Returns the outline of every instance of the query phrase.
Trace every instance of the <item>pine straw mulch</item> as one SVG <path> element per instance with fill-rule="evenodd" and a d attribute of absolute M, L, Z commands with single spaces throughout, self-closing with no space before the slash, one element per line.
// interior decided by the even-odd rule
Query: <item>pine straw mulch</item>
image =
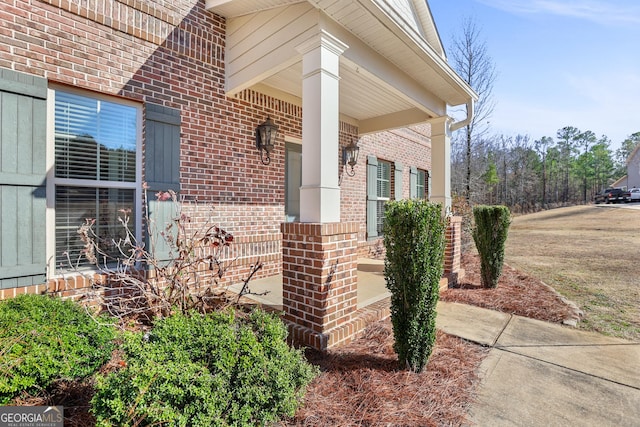
<path fill-rule="evenodd" d="M 323 355 L 315 352 L 309 354 L 309 360 L 321 367 L 322 373 L 308 389 L 304 405 L 292 420 L 281 425 L 290 426 L 454 426 L 469 424 L 466 412 L 473 401 L 478 378 L 478 369 L 488 349 L 438 331 L 435 349 L 424 372 L 417 374 L 397 369 L 397 358 L 393 350 L 393 335 L 390 320 L 385 320 L 374 324 L 367 328 L 362 337 L 348 345 L 330 351 Z M 551 322 L 561 322 L 575 316 L 575 310 L 553 290 L 537 279 L 505 265 L 497 289 L 485 289 L 481 287 L 479 257 L 475 254 L 464 254 L 461 263 L 467 274 L 458 286 L 441 292 L 440 300 L 464 303 Z"/>
<path fill-rule="evenodd" d="M 298 411 L 294 419 L 280 425 L 287 426 L 427 426 L 460 425 L 466 423 L 466 415 L 477 379 L 476 371 L 488 350 L 438 331 L 435 348 L 424 371 L 420 374 L 398 369 L 397 356 L 393 350 L 393 332 L 389 320 L 371 324 L 360 338 L 346 346 L 330 351 L 324 355 L 314 352 L 309 355 L 309 360 L 321 367 L 322 373 L 307 390 L 304 406 Z"/>
<path fill-rule="evenodd" d="M 461 265 L 465 269 L 466 275 L 457 286 L 441 292 L 440 298 L 442 301 L 462 303 L 550 322 L 557 323 L 577 321 L 580 315 L 576 306 L 564 299 L 552 288 L 546 285 L 538 279 L 517 270 L 505 264 L 497 288 L 491 289 L 482 289 L 480 275 L 480 261 L 477 254 L 465 253 L 462 257 Z"/>
<path fill-rule="evenodd" d="M 308 387 L 304 405 L 293 418 L 278 425 L 285 426 L 456 426 L 469 424 L 466 412 L 473 401 L 478 380 L 478 369 L 488 349 L 438 331 L 435 348 L 426 369 L 420 374 L 398 369 L 397 358 L 393 350 L 393 334 L 389 319 L 370 325 L 360 338 L 347 345 L 322 353 L 309 351 L 307 355 L 310 361 L 320 367 L 321 375 Z M 561 322 L 575 314 L 575 308 L 562 299 L 551 289 L 538 280 L 505 265 L 499 285 L 496 289 L 483 289 L 480 284 L 479 262 L 476 254 L 464 254 L 462 261 L 466 276 L 457 287 L 443 291 L 440 297 L 442 301 L 460 302 L 552 322 Z M 90 427 L 96 423 L 88 410 L 93 388 L 91 380 L 79 383 L 59 383 L 44 396 L 16 399 L 13 404 L 32 405 L 63 405 L 65 409 L 65 426 Z M 103 373 L 116 369 L 119 355 L 115 354 L 113 360 L 103 368 Z"/>

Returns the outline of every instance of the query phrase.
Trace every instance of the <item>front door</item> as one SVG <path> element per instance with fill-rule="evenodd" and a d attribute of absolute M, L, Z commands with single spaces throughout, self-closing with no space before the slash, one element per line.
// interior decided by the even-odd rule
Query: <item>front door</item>
<path fill-rule="evenodd" d="M 302 145 L 288 142 L 285 145 L 285 218 L 286 222 L 290 222 L 299 221 L 300 217 L 300 193 L 302 170 Z"/>

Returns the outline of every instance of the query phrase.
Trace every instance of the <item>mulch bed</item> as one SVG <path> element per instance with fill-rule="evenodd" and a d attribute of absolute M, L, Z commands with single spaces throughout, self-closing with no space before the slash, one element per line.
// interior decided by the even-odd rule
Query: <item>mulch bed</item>
<path fill-rule="evenodd" d="M 473 390 L 477 380 L 477 368 L 488 350 L 438 331 L 436 345 L 426 368 L 421 374 L 398 369 L 398 361 L 393 348 L 393 333 L 390 321 L 382 321 L 369 326 L 362 337 L 348 345 L 331 351 L 324 355 L 315 352 L 309 355 L 309 361 L 320 366 L 322 373 L 308 388 L 304 405 L 297 413 L 295 418 L 281 425 L 288 426 L 425 426 L 460 425 L 465 423 L 468 407 L 472 400 Z"/>
<path fill-rule="evenodd" d="M 299 410 L 294 419 L 281 425 L 292 426 L 454 426 L 469 424 L 467 411 L 474 398 L 475 388 L 479 380 L 478 369 L 488 349 L 438 331 L 435 349 L 424 372 L 417 374 L 397 369 L 397 358 L 393 350 L 393 335 L 390 320 L 385 320 L 370 326 L 361 338 L 346 346 L 334 349 L 323 355 L 316 353 L 310 354 L 310 360 L 322 368 L 322 375 L 309 386 L 303 408 Z M 461 262 L 467 274 L 458 286 L 442 291 L 440 300 L 468 304 L 551 322 L 561 322 L 573 316 L 575 311 L 550 288 L 537 279 L 505 265 L 498 287 L 494 289 L 482 289 L 480 282 L 480 263 L 477 255 L 464 254 Z"/>
<path fill-rule="evenodd" d="M 443 301 L 462 303 L 550 322 L 559 323 L 577 318 L 576 309 L 566 302 L 552 289 L 536 278 L 505 265 L 497 287 L 493 289 L 485 289 L 481 287 L 480 262 L 477 254 L 465 253 L 462 257 L 462 266 L 467 274 L 455 288 L 450 288 L 441 293 L 440 298 Z"/>
<path fill-rule="evenodd" d="M 467 411 L 474 398 L 475 388 L 478 383 L 478 368 L 489 349 L 438 331 L 434 351 L 425 370 L 419 374 L 398 369 L 397 357 L 393 349 L 393 335 L 390 320 L 384 320 L 369 326 L 362 336 L 348 345 L 333 349 L 326 353 L 308 352 L 308 359 L 321 368 L 322 373 L 308 388 L 304 405 L 294 418 L 281 423 L 282 426 L 456 426 L 468 424 Z M 466 276 L 456 288 L 447 289 L 441 293 L 441 300 L 469 304 L 552 322 L 560 322 L 576 314 L 574 310 L 551 289 L 538 280 L 505 265 L 499 285 L 496 289 L 483 289 L 480 284 L 478 255 L 464 254 L 461 265 L 466 271 Z M 34 405 L 65 405 L 65 426 L 92 427 L 95 422 L 88 410 L 93 390 L 91 382 L 79 383 L 60 383 L 45 396 L 18 398 L 13 404 Z M 117 356 L 113 361 L 102 369 L 109 372 L 117 363 Z"/>

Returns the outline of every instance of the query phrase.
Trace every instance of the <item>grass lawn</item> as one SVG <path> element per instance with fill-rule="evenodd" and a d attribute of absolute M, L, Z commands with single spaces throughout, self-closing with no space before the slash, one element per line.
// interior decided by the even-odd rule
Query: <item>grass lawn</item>
<path fill-rule="evenodd" d="M 628 339 L 640 340 L 640 210 L 588 205 L 575 207 L 556 209 L 513 218 L 506 244 L 506 262 L 513 267 L 532 274 L 553 287 L 564 296 L 573 301 L 583 310 L 585 315 L 578 325 L 581 328 Z"/>

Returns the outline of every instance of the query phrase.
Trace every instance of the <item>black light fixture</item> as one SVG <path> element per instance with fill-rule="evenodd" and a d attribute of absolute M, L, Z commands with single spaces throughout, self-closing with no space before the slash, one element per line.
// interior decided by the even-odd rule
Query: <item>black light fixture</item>
<path fill-rule="evenodd" d="M 351 168 L 346 170 L 346 171 L 347 175 L 351 176 L 355 175 L 354 167 L 357 163 L 359 151 L 359 148 L 357 144 L 355 139 L 353 139 L 348 145 L 343 148 L 343 163 L 345 170 L 347 165 Z"/>
<path fill-rule="evenodd" d="M 261 160 L 264 165 L 268 165 L 271 161 L 270 154 L 274 148 L 278 129 L 269 116 L 266 121 L 256 127 L 256 147 L 259 151 Z"/>

